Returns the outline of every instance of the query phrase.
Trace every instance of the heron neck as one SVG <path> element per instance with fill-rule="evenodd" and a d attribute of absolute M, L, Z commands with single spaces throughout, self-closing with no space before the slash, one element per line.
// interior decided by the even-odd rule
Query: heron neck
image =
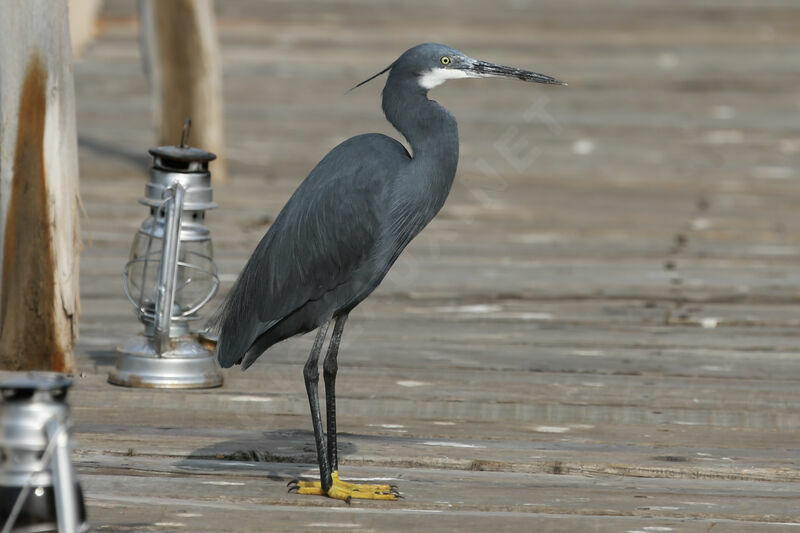
<path fill-rule="evenodd" d="M 397 80 L 391 74 L 383 91 L 382 107 L 387 119 L 407 140 L 411 148 L 413 158 L 417 163 L 433 164 L 442 176 L 452 181 L 456 171 L 459 147 L 457 125 L 454 117 L 441 105 L 427 98 L 427 90 L 419 86 L 415 78 Z"/>

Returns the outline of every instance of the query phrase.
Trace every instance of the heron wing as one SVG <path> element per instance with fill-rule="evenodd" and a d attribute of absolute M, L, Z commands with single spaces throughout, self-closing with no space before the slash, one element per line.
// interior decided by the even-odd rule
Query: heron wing
<path fill-rule="evenodd" d="M 411 160 L 409 154 L 399 142 L 383 135 L 369 134 L 352 138 L 336 147 L 316 166 L 291 197 L 255 250 L 229 294 L 220 314 L 220 339 L 217 349 L 217 359 L 224 368 L 239 362 L 256 339 L 289 315 L 310 302 L 323 298 L 326 294 L 351 280 L 353 273 L 369 259 L 379 238 L 388 200 L 388 185 L 398 166 Z M 308 323 L 294 334 L 311 330 L 327 317 L 309 317 Z"/>

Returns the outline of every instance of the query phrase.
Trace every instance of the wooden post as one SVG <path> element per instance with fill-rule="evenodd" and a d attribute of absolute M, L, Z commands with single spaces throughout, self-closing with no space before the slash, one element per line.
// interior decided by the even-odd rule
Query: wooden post
<path fill-rule="evenodd" d="M 154 99 L 154 120 L 158 134 L 158 142 L 162 145 L 174 145 L 179 143 L 185 118 L 192 118 L 190 144 L 216 154 L 214 181 L 224 181 L 226 176 L 222 98 L 221 66 L 215 17 L 212 0 L 175 0 L 165 1 L 143 0 L 140 4 L 141 40 L 145 65 L 151 84 Z"/>
<path fill-rule="evenodd" d="M 68 0 L 69 24 L 72 51 L 73 57 L 78 57 L 82 55 L 85 50 L 94 38 L 97 31 L 97 21 L 101 10 L 103 6 L 103 0 Z"/>
<path fill-rule="evenodd" d="M 77 333 L 79 307 L 78 272 L 80 241 L 78 218 L 79 208 L 78 170 L 73 77 L 66 0 L 0 0 L 0 32 L 4 44 L 0 48 L 0 255 L 0 368 L 11 370 L 37 369 L 74 372 L 73 343 Z"/>

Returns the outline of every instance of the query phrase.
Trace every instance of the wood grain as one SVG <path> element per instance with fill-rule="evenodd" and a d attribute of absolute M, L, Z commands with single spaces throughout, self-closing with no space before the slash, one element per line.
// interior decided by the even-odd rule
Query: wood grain
<path fill-rule="evenodd" d="M 217 6 L 224 74 L 230 181 L 214 190 L 220 208 L 208 214 L 225 291 L 293 189 L 325 152 L 346 137 L 370 130 L 394 135 L 379 111 L 380 81 L 343 94 L 417 42 L 440 40 L 482 59 L 533 69 L 569 81 L 568 89 L 486 80 L 451 82 L 432 94 L 458 117 L 463 145 L 459 173 L 445 209 L 406 251 L 381 287 L 354 312 L 343 337 L 338 385 L 342 476 L 391 478 L 406 498 L 398 503 L 343 503 L 286 494 L 286 481 L 315 473 L 313 442 L 301 372 L 312 337 L 281 342 L 245 373 L 227 370 L 221 390 L 172 392 L 118 389 L 104 383 L 116 346 L 140 329 L 120 290 L 120 274 L 132 235 L 145 213 L 135 200 L 143 193 L 150 140 L 148 88 L 139 70 L 135 20 L 127 2 L 107 2 L 99 40 L 76 65 L 87 242 L 82 277 L 85 312 L 78 351 L 81 374 L 71 395 L 78 445 L 75 458 L 97 531 L 793 531 L 800 522 L 800 395 L 800 274 L 800 241 L 797 102 L 800 7 L 790 0 L 768 0 L 756 8 L 736 1 L 477 2 L 419 1 L 380 5 L 357 0 L 326 2 L 219 2 Z"/>

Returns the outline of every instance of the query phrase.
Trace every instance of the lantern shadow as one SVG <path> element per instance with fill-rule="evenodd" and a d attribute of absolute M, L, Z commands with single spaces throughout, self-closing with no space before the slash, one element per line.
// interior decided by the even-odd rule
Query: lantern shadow
<path fill-rule="evenodd" d="M 287 430 L 270 431 L 243 438 L 219 442 L 195 450 L 187 457 L 173 464 L 178 468 L 187 472 L 198 473 L 244 473 L 260 475 L 275 481 L 289 481 L 316 471 L 318 467 L 313 432 L 308 430 L 291 429 Z M 339 433 L 339 456 L 345 460 L 347 455 L 357 453 L 357 446 L 347 438 L 347 434 Z"/>
<path fill-rule="evenodd" d="M 79 147 L 90 151 L 98 155 L 121 161 L 137 169 L 148 170 L 152 159 L 146 153 L 139 150 L 132 150 L 122 147 L 118 144 L 105 141 L 97 138 L 80 135 L 78 139 L 78 145 Z"/>
<path fill-rule="evenodd" d="M 88 350 L 85 352 L 88 356 L 90 361 L 93 363 L 95 367 L 105 367 L 114 365 L 119 352 L 115 349 L 98 349 L 96 350 Z"/>

